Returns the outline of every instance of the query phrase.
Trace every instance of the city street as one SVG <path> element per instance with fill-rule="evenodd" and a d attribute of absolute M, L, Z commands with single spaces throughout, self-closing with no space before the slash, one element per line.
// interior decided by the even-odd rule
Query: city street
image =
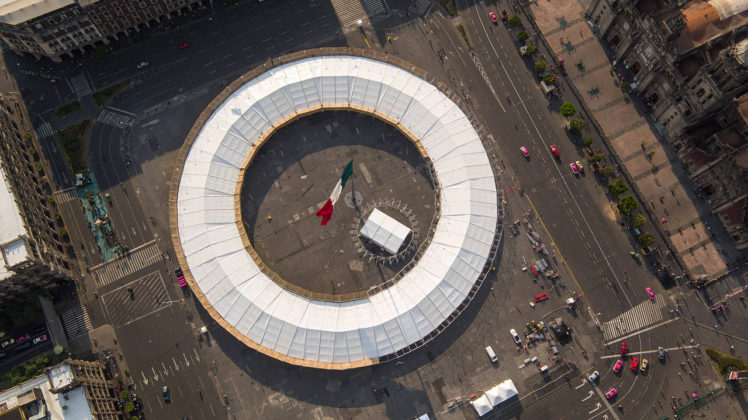
<path fill-rule="evenodd" d="M 591 137 L 607 163 L 620 172 L 597 131 L 589 123 L 580 136 L 570 134 L 558 109 L 563 101 L 576 102 L 564 77 L 560 77 L 560 98 L 544 96 L 530 58 L 521 57 L 513 29 L 490 22 L 488 13 L 511 8 L 507 2 L 458 1 L 470 48 L 449 18 L 439 11 L 421 18 L 395 12 L 386 25 L 343 31 L 332 2 L 318 1 L 288 3 L 271 1 L 217 9 L 217 13 L 165 33 L 154 29 L 149 39 L 102 59 L 84 58 L 80 67 L 65 62 L 55 83 L 18 74 L 19 69 L 35 66 L 31 57 L 6 59 L 6 66 L 31 93 L 24 95 L 59 190 L 55 194 L 82 264 L 87 267 L 85 297 L 96 327 L 109 323 L 115 330 L 118 343 L 106 344 L 121 350 L 134 390 L 144 402 L 144 418 L 301 418 L 318 417 L 349 418 L 413 418 L 425 413 L 447 419 L 475 418 L 469 396 L 511 378 L 519 390 L 519 400 L 486 417 L 548 418 L 548 408 L 567 418 L 661 418 L 673 415 L 672 405 L 688 404 L 694 392 L 701 395 L 723 386 L 704 352 L 704 344 L 745 357 L 748 353 L 745 325 L 748 309 L 736 298 L 746 283 L 716 286 L 700 293 L 680 283 L 667 289 L 657 280 L 655 258 L 629 256 L 640 247 L 622 221 L 602 177 L 589 170 L 575 176 L 568 164 L 585 160 L 581 137 Z M 168 211 L 176 153 L 204 107 L 232 80 L 279 55 L 306 49 L 341 46 L 361 48 L 368 47 L 403 58 L 423 69 L 461 97 L 486 130 L 499 170 L 498 177 L 505 209 L 503 240 L 495 267 L 467 310 L 429 345 L 391 363 L 347 372 L 329 372 L 293 367 L 249 349 L 218 326 L 192 296 L 177 286 Z M 52 130 L 85 118 L 93 118 L 85 157 L 102 193 L 110 194 L 113 202 L 107 209 L 119 239 L 131 252 L 113 261 L 103 262 L 70 189 L 73 180 Z M 131 77 L 132 83 L 101 109 L 89 104 L 63 121 L 51 118 L 58 105 L 77 99 L 79 91 L 70 80 L 80 74 L 96 90 Z M 526 348 L 513 342 L 509 328 L 522 332 L 531 320 L 548 323 L 561 316 L 573 332 L 569 344 L 540 341 Z M 541 257 L 532 241 L 544 244 L 549 266 L 560 275 L 555 281 L 532 275 L 527 266 Z M 742 415 L 727 396 L 698 411 L 705 414 L 716 405 L 720 414 Z M 631 348 L 620 373 L 612 372 L 624 341 Z M 717 317 L 708 306 L 728 296 L 729 310 Z M 647 372 L 630 369 L 632 357 L 649 360 Z M 526 360 L 532 356 L 552 368 L 545 376 Z M 491 344 L 500 361 L 492 367 L 483 348 Z M 173 402 L 165 404 L 160 387 L 168 385 Z M 539 293 L 547 293 L 549 300 L 527 305 Z M 594 384 L 585 379 L 596 369 L 601 376 Z M 567 310 L 567 298 L 577 299 L 576 311 Z M 617 397 L 605 398 L 610 388 L 617 388 Z M 658 359 L 659 347 L 665 347 L 666 358 Z M 654 298 L 650 300 L 644 288 L 653 288 Z M 551 144 L 559 150 L 559 158 L 552 156 Z M 528 149 L 529 157 L 522 157 L 520 146 Z M 578 116 L 589 118 L 577 104 Z M 136 70 L 142 60 L 150 64 Z"/>

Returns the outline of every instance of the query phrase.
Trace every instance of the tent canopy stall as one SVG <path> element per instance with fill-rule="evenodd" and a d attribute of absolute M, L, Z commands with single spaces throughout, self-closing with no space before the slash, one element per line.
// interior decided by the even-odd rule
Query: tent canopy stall
<path fill-rule="evenodd" d="M 361 235 L 370 240 L 391 254 L 396 254 L 400 249 L 408 237 L 411 233 L 411 229 L 376 208 L 375 208 L 369 216 L 360 231 Z"/>

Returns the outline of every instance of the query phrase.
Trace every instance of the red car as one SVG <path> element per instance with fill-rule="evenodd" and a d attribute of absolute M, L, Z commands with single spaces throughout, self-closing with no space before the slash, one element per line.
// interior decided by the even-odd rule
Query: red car
<path fill-rule="evenodd" d="M 550 149 L 553 155 L 553 156 L 558 158 L 560 155 L 558 150 L 556 146 L 554 145 L 550 145 Z"/>
<path fill-rule="evenodd" d="M 608 400 L 612 399 L 613 398 L 617 395 L 617 389 L 615 388 L 611 388 L 605 395 Z"/>
<path fill-rule="evenodd" d="M 615 373 L 619 373 L 621 370 L 623 365 L 623 361 L 622 360 L 618 360 L 615 365 L 613 369 L 613 370 Z"/>
<path fill-rule="evenodd" d="M 497 22 L 497 17 L 495 13 L 494 12 L 490 12 L 489 15 L 492 23 L 496 24 Z"/>
<path fill-rule="evenodd" d="M 530 155 L 528 149 L 526 147 L 522 146 L 521 148 L 520 146 L 520 150 L 522 154 L 525 158 L 529 158 Z"/>
<path fill-rule="evenodd" d="M 534 299 L 536 303 L 542 301 L 546 300 L 549 298 L 547 294 L 546 293 L 542 293 L 537 295 L 536 295 Z"/>
<path fill-rule="evenodd" d="M 631 370 L 635 372 L 637 371 L 639 363 L 639 359 L 637 357 L 633 357 L 633 358 L 630 365 Z"/>
<path fill-rule="evenodd" d="M 620 353 L 621 351 L 621 356 L 625 356 L 629 351 L 629 350 L 628 346 L 626 342 L 622 342 L 621 344 L 621 348 Z"/>
<path fill-rule="evenodd" d="M 651 288 L 649 287 L 648 286 L 645 290 L 647 294 L 651 301 L 655 299 L 655 296 Z"/>
<path fill-rule="evenodd" d="M 185 42 L 180 43 L 178 47 L 179 49 L 183 49 L 187 48 L 191 46 L 191 43 L 187 41 L 183 41 Z"/>

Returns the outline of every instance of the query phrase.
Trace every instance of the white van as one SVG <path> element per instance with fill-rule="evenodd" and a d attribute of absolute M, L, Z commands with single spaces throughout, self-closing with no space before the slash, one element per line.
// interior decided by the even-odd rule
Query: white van
<path fill-rule="evenodd" d="M 494 351 L 491 346 L 487 346 L 485 349 L 486 352 L 489 358 L 493 363 L 497 363 L 498 360 L 496 355 Z"/>

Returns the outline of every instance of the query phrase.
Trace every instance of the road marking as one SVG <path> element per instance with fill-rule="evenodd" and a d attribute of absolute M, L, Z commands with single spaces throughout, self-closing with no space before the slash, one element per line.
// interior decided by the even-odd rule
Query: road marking
<path fill-rule="evenodd" d="M 156 372 L 154 367 L 152 365 L 152 369 L 154 381 L 158 381 L 159 376 Z"/>
<path fill-rule="evenodd" d="M 582 382 L 579 386 L 575 387 L 575 389 L 579 389 L 584 386 L 585 386 L 587 382 L 586 380 L 582 380 Z"/>
<path fill-rule="evenodd" d="M 207 51 L 205 50 L 207 49 L 203 49 L 199 51 L 195 54 L 201 54 Z"/>
<path fill-rule="evenodd" d="M 184 353 L 183 352 L 183 356 L 187 367 L 191 366 L 190 365 L 190 362 Z"/>
<path fill-rule="evenodd" d="M 672 351 L 681 350 L 687 349 L 700 348 L 700 345 L 689 345 L 687 346 L 676 347 L 668 348 L 664 348 L 664 351 L 668 352 Z M 630 355 L 642 355 L 654 353 L 658 353 L 660 350 L 645 350 L 647 351 L 631 352 L 627 353 Z M 616 359 L 621 356 L 617 354 L 615 355 L 611 355 L 601 356 L 600 359 L 612 359 L 610 358 Z"/>
<path fill-rule="evenodd" d="M 272 38 L 267 38 L 267 39 L 260 41 L 260 43 L 264 43 L 268 42 L 272 40 Z"/>
<path fill-rule="evenodd" d="M 625 336 L 619 337 L 614 340 L 605 343 L 606 345 L 611 344 L 628 339 L 632 337 L 643 333 L 659 327 L 670 323 L 678 320 L 681 318 L 675 318 L 673 319 L 667 320 L 659 324 L 653 325 L 647 328 L 639 330 Z"/>
<path fill-rule="evenodd" d="M 198 362 L 200 361 L 200 357 L 199 357 L 197 352 L 195 348 L 193 348 L 193 351 L 195 355 L 196 361 Z"/>
<path fill-rule="evenodd" d="M 141 372 L 143 383 L 147 386 L 149 382 L 148 380 L 142 371 Z"/>
<path fill-rule="evenodd" d="M 601 408 L 601 404 L 598 402 L 597 401 L 595 408 L 589 412 L 587 413 L 589 414 L 593 414 L 593 413 Z"/>
<path fill-rule="evenodd" d="M 174 356 L 172 359 L 174 366 L 177 371 L 179 371 L 179 368 L 177 363 L 175 359 L 174 360 Z"/>
<path fill-rule="evenodd" d="M 221 58 L 224 60 L 231 57 L 231 54 L 229 54 L 223 57 Z"/>
<path fill-rule="evenodd" d="M 213 64 L 212 60 L 211 62 L 209 62 L 203 65 L 204 68 L 209 66 Z"/>
<path fill-rule="evenodd" d="M 586 401 L 594 396 L 594 391 L 590 390 L 592 391 L 589 391 L 588 396 L 581 400 L 582 401 Z"/>

